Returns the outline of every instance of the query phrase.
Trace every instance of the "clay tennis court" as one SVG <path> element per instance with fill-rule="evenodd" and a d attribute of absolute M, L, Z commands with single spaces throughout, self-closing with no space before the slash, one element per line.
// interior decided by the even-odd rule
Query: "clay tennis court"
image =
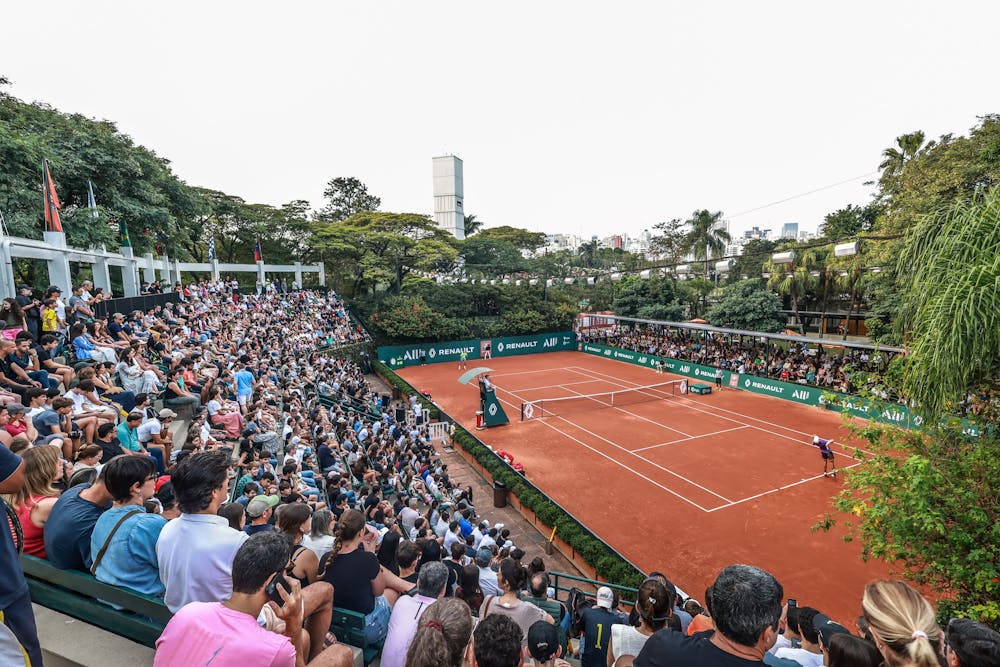
<path fill-rule="evenodd" d="M 810 443 L 814 433 L 833 440 L 838 468 L 856 466 L 852 448 L 864 443 L 852 440 L 837 413 L 728 388 L 710 395 L 674 394 L 676 387 L 619 394 L 614 407 L 588 399 L 560 402 L 543 399 L 598 394 L 681 380 L 681 377 L 578 352 L 562 352 L 470 361 L 469 367 L 487 366 L 511 424 L 475 432 L 479 438 L 495 448 L 509 451 L 526 467 L 526 477 L 644 571 L 660 570 L 690 595 L 703 601 L 703 592 L 721 568 L 732 563 L 752 563 L 772 572 L 801 606 L 814 606 L 850 627 L 858 614 L 864 583 L 889 574 L 885 564 L 862 562 L 858 543 L 845 543 L 842 530 L 812 532 L 809 528 L 831 510 L 830 498 L 840 490 L 841 478 L 824 477 L 820 451 Z M 403 368 L 398 373 L 472 431 L 479 402 L 478 387 L 458 384 L 458 365 L 449 363 Z M 534 418 L 521 422 L 521 404 L 532 401 Z"/>

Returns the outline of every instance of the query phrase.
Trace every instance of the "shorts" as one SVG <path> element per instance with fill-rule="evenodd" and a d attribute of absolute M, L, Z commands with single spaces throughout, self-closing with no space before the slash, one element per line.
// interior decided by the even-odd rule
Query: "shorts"
<path fill-rule="evenodd" d="M 253 394 L 238 394 L 237 397 L 238 404 L 245 407 L 248 403 L 252 395 Z"/>
<path fill-rule="evenodd" d="M 825 460 L 833 460 L 834 456 L 833 452 L 823 452 L 821 457 Z"/>
<path fill-rule="evenodd" d="M 388 602 L 384 596 L 375 597 L 375 608 L 365 618 L 365 630 L 367 638 L 370 643 L 378 643 L 384 640 L 388 632 L 388 625 L 391 612 L 391 608 Z"/>

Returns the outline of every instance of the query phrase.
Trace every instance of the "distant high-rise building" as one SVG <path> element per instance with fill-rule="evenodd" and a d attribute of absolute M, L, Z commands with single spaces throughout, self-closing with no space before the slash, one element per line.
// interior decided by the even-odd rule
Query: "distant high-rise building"
<path fill-rule="evenodd" d="M 464 216 L 463 201 L 464 197 L 463 174 L 463 162 L 459 157 L 451 155 L 433 157 L 433 177 L 434 211 L 435 221 L 439 227 L 453 234 L 457 239 L 464 239 Z"/>
<path fill-rule="evenodd" d="M 781 239 L 797 239 L 799 230 L 799 224 L 796 222 L 783 223 L 781 234 Z"/>
<path fill-rule="evenodd" d="M 614 235 L 612 241 L 612 249 L 623 249 L 623 239 L 621 235 Z"/>

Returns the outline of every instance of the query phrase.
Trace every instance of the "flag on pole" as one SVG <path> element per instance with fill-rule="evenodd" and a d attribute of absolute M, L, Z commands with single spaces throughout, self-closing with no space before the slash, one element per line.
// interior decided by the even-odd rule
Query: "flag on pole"
<path fill-rule="evenodd" d="M 61 206 L 49 171 L 47 160 L 43 159 L 43 182 L 45 231 L 56 232 L 63 232 L 60 215 Z"/>
<path fill-rule="evenodd" d="M 210 237 L 208 248 L 208 260 L 212 262 L 215 258 L 215 249 L 214 232 Z"/>
<path fill-rule="evenodd" d="M 262 262 L 262 251 L 260 241 L 258 240 L 255 246 L 254 253 L 254 262 Z"/>
<path fill-rule="evenodd" d="M 119 224 L 121 237 L 121 247 L 131 247 L 131 244 L 126 223 L 122 220 Z"/>
<path fill-rule="evenodd" d="M 88 206 L 90 209 L 92 218 L 96 220 L 99 216 L 99 213 L 97 209 L 96 201 L 91 181 L 88 178 Z"/>

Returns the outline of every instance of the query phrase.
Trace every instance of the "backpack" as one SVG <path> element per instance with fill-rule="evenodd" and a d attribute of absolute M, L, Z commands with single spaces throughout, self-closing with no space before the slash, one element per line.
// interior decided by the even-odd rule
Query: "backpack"
<path fill-rule="evenodd" d="M 568 612 L 570 616 L 570 624 L 568 633 L 569 637 L 578 637 L 583 630 L 582 614 L 583 610 L 594 605 L 595 601 L 579 588 L 574 587 L 570 589 L 566 604 Z"/>

